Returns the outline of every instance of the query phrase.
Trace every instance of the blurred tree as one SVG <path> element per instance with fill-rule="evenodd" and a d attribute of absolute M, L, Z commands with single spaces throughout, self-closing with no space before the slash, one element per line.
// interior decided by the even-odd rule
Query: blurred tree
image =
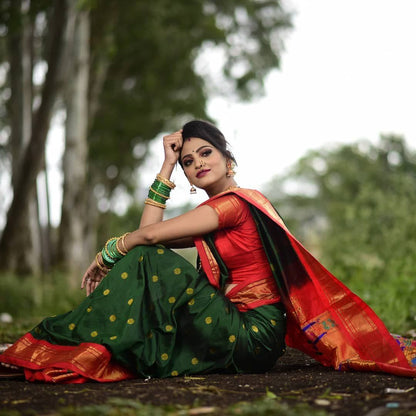
<path fill-rule="evenodd" d="M 10 2 L 8 17 L 10 34 L 7 39 L 7 47 L 10 69 L 9 74 L 11 96 L 8 104 L 10 127 L 10 152 L 12 164 L 12 187 L 16 190 L 19 185 L 19 173 L 22 169 L 22 163 L 31 134 L 32 118 L 32 87 L 33 53 L 31 40 L 33 36 L 34 24 L 28 13 L 21 12 L 24 6 L 23 1 Z M 31 189 L 25 205 L 22 209 L 20 223 L 16 234 L 14 243 L 23 248 L 17 255 L 10 258 L 13 267 L 23 271 L 31 270 L 40 271 L 40 248 L 39 244 L 40 238 L 37 217 L 37 208 L 36 189 Z"/>
<path fill-rule="evenodd" d="M 385 278 L 400 278 L 412 284 L 415 291 L 416 257 L 416 218 L 412 213 L 416 203 L 416 153 L 408 148 L 403 138 L 395 136 L 382 136 L 380 142 L 377 146 L 364 141 L 330 150 L 312 151 L 299 161 L 287 176 L 273 181 L 268 192 L 292 231 L 306 243 L 333 273 L 347 283 L 353 278 L 365 281 L 367 285 L 378 284 Z"/>
<path fill-rule="evenodd" d="M 105 187 L 108 197 L 121 184 L 131 184 L 132 172 L 146 156 L 146 143 L 162 131 L 178 128 L 183 122 L 191 117 L 207 117 L 205 110 L 207 94 L 221 90 L 227 94 L 238 94 L 241 98 L 248 99 L 262 92 L 262 83 L 265 75 L 272 69 L 278 67 L 282 48 L 281 40 L 282 32 L 290 26 L 290 17 L 283 11 L 279 1 L 226 0 L 222 1 L 204 0 L 170 2 L 166 0 L 142 1 L 114 0 L 98 1 L 92 12 L 92 84 L 97 78 L 104 88 L 92 86 L 92 91 L 99 91 L 91 101 L 90 111 L 93 116 L 89 138 L 91 158 L 91 176 Z M 223 68 L 224 77 L 216 80 L 217 85 L 207 85 L 209 74 L 202 74 L 194 68 L 202 50 L 217 48 L 224 59 L 217 59 L 216 65 Z"/>
<path fill-rule="evenodd" d="M 69 0 L 57 2 L 52 6 L 41 0 L 34 1 L 24 0 L 8 1 L 0 2 L 1 10 L 0 20 L 3 27 L 4 40 L 7 48 L 3 56 L 4 62 L 8 67 L 8 75 L 9 81 L 5 89 L 9 93 L 2 97 L 6 104 L 8 117 L 9 147 L 11 156 L 13 199 L 7 215 L 7 220 L 0 242 L 0 251 L 2 255 L 1 268 L 10 269 L 23 273 L 40 271 L 40 257 L 37 250 L 40 245 L 40 238 L 33 224 L 37 217 L 33 200 L 36 190 L 36 178 L 44 163 L 44 149 L 50 121 L 53 114 L 54 105 L 59 94 L 61 77 L 67 42 L 72 30 L 70 16 L 71 4 Z M 43 85 L 38 91 L 34 88 L 33 77 L 36 65 L 40 63 L 39 54 L 39 45 L 34 42 L 36 32 L 42 25 L 36 26 L 35 21 L 41 11 L 44 17 L 48 15 L 51 23 L 48 29 L 43 31 L 37 38 L 44 38 L 43 63 L 47 65 L 47 71 Z"/>
<path fill-rule="evenodd" d="M 208 92 L 213 89 L 245 99 L 261 94 L 263 78 L 272 69 L 278 67 L 282 48 L 282 32 L 290 26 L 290 17 L 283 9 L 279 0 L 202 0 L 169 2 L 165 0 L 142 1 L 116 0 L 87 0 L 51 2 L 44 0 L 0 0 L 0 59 L 8 76 L 2 87 L 0 105 L 7 109 L 3 131 L 8 137 L 8 152 L 15 145 L 18 121 L 11 123 L 11 104 L 18 98 L 18 90 L 11 85 L 15 68 L 12 63 L 13 48 L 6 50 L 1 43 L 13 44 L 12 34 L 24 39 L 24 28 L 32 27 L 27 52 L 21 52 L 15 60 L 20 65 L 28 59 L 32 61 L 30 82 L 25 91 L 34 91 L 30 101 L 33 117 L 27 146 L 19 146 L 24 155 L 13 171 L 14 196 L 0 244 L 2 255 L 1 268 L 16 269 L 16 258 L 33 253 L 33 248 L 20 246 L 16 239 L 18 234 L 25 235 L 27 231 L 21 231 L 23 214 L 35 189 L 36 177 L 43 164 L 46 135 L 54 110 L 64 109 L 68 117 L 64 164 L 65 182 L 59 257 L 67 267 L 84 267 L 82 259 L 73 253 L 89 253 L 94 247 L 94 231 L 97 224 L 95 194 L 109 202 L 121 193 L 130 193 L 133 189 L 133 174 L 147 155 L 147 143 L 160 132 L 176 128 L 191 117 L 207 117 L 205 107 Z M 204 68 L 197 70 L 198 59 L 205 50 L 214 50 L 221 58 L 218 65 L 224 69 L 220 80 L 211 80 Z M 43 80 L 33 85 L 33 79 L 42 66 L 47 68 Z M 59 100 L 64 81 L 68 87 L 63 100 Z M 22 25 L 23 18 L 29 20 L 32 26 Z M 87 96 L 82 90 L 88 79 Z M 24 105 L 17 104 L 22 115 Z M 87 146 L 88 158 L 84 160 L 84 153 Z M 81 163 L 74 169 L 73 160 Z M 75 215 L 79 221 L 70 221 Z"/>
<path fill-rule="evenodd" d="M 62 167 L 64 180 L 61 216 L 57 257 L 60 261 L 60 266 L 65 268 L 69 276 L 69 281 L 75 284 L 75 277 L 79 277 L 81 270 L 85 270 L 90 261 L 90 254 L 83 243 L 86 239 L 87 231 L 86 224 L 88 200 L 88 189 L 87 184 L 88 162 L 88 90 L 90 70 L 90 17 L 88 8 L 80 8 L 75 18 L 74 37 L 69 50 L 69 68 L 64 96 L 66 112 L 65 131 L 65 143 L 66 149 L 64 153 Z"/>

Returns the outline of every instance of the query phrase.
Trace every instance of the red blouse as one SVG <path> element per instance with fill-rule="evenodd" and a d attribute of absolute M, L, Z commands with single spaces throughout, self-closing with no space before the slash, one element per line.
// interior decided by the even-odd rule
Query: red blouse
<path fill-rule="evenodd" d="M 227 283 L 236 285 L 226 295 L 241 310 L 251 309 L 261 305 L 275 303 L 280 301 L 280 297 L 276 283 L 271 273 L 270 266 L 265 253 L 254 221 L 251 215 L 248 205 L 244 200 L 233 194 L 225 194 L 224 196 L 205 203 L 210 206 L 217 212 L 219 219 L 219 229 L 215 232 L 214 241 L 217 250 L 228 269 L 229 275 Z"/>

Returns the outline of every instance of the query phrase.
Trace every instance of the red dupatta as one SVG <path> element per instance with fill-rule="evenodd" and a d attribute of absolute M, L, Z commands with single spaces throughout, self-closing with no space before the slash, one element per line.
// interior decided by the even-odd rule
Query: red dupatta
<path fill-rule="evenodd" d="M 399 336 L 392 336 L 383 323 L 369 306 L 337 279 L 305 249 L 302 245 L 289 231 L 278 214 L 268 200 L 259 191 L 244 189 L 234 189 L 231 191 L 249 203 L 254 218 L 274 275 L 281 291 L 281 295 L 287 311 L 287 330 L 286 341 L 287 345 L 303 351 L 324 365 L 340 370 L 381 371 L 403 376 L 416 377 L 416 342 Z M 194 241 L 200 257 L 202 266 L 211 284 L 219 288 L 219 269 L 214 257 L 201 236 Z M 221 197 L 223 193 L 212 198 Z"/>

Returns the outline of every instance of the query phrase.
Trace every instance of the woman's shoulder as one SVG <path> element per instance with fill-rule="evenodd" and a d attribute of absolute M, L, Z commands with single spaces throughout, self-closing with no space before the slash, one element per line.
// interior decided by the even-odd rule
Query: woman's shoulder
<path fill-rule="evenodd" d="M 247 202 L 255 205 L 258 204 L 262 205 L 266 204 L 270 204 L 269 200 L 259 191 L 255 189 L 243 188 L 238 187 L 234 187 L 227 190 L 208 199 L 199 205 L 209 205 L 213 207 L 227 202 L 231 203 L 235 205 L 245 205 Z"/>
<path fill-rule="evenodd" d="M 229 206 L 233 206 L 235 207 L 246 204 L 244 200 L 239 197 L 235 192 L 227 191 L 220 194 L 214 196 L 205 201 L 202 205 L 208 205 L 212 207 Z"/>
<path fill-rule="evenodd" d="M 209 203 L 210 201 L 214 201 L 218 199 L 225 199 L 229 198 L 230 199 L 235 198 L 236 195 L 241 197 L 244 199 L 256 199 L 261 198 L 259 199 L 267 200 L 267 198 L 259 191 L 255 189 L 243 188 L 236 186 L 214 196 L 202 203 L 203 204 Z"/>
<path fill-rule="evenodd" d="M 282 219 L 277 211 L 267 197 L 258 190 L 252 189 L 241 188 L 236 194 L 242 197 L 247 202 L 254 206 L 258 209 L 264 214 L 275 222 L 281 227 L 288 231 Z"/>
<path fill-rule="evenodd" d="M 267 197 L 258 190 L 256 189 L 243 188 L 239 188 L 235 190 L 236 194 L 246 199 L 259 200 L 264 200 L 268 201 Z"/>

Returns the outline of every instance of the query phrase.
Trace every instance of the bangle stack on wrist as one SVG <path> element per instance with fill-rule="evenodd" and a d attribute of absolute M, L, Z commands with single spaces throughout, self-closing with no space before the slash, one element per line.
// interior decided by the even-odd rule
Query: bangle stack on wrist
<path fill-rule="evenodd" d="M 110 269 L 104 263 L 103 259 L 99 257 L 100 253 L 99 251 L 96 255 L 95 260 L 97 267 L 101 270 L 107 273 Z"/>
<path fill-rule="evenodd" d="M 166 208 L 166 202 L 170 197 L 170 191 L 175 188 L 175 184 L 169 180 L 158 174 L 152 185 L 149 190 L 148 194 L 148 198 L 145 200 L 145 204 L 155 206 L 164 209 Z"/>
<path fill-rule="evenodd" d="M 130 233 L 126 233 L 119 237 L 113 237 L 108 240 L 105 244 L 101 252 L 97 253 L 96 258 L 96 263 L 98 267 L 102 270 L 109 269 L 113 267 L 115 263 L 127 254 L 127 251 L 125 243 L 125 237 Z M 101 254 L 102 264 L 100 263 L 99 258 L 99 254 Z"/>

